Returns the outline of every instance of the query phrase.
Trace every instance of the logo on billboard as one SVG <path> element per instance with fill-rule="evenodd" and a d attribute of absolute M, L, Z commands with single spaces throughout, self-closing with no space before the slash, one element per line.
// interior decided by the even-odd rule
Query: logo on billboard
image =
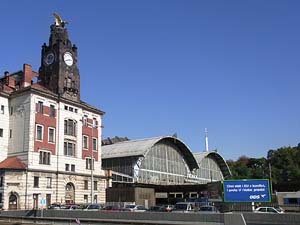
<path fill-rule="evenodd" d="M 260 179 L 262 180 L 226 180 L 223 182 L 224 194 L 224 201 L 227 202 L 270 202 L 269 180 L 265 179 Z"/>

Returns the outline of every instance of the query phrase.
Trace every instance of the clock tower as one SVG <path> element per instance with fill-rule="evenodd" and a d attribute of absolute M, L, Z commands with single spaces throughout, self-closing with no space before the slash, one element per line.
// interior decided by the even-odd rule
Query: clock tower
<path fill-rule="evenodd" d="M 44 43 L 42 47 L 41 56 L 41 65 L 39 69 L 39 83 L 53 92 L 57 94 L 61 97 L 76 101 L 80 101 L 80 78 L 79 71 L 77 65 L 77 47 L 71 43 L 69 39 L 67 30 L 64 26 L 68 23 L 62 20 L 57 14 L 54 14 L 55 18 L 55 23 L 50 26 L 51 33 L 49 40 L 49 44 Z"/>

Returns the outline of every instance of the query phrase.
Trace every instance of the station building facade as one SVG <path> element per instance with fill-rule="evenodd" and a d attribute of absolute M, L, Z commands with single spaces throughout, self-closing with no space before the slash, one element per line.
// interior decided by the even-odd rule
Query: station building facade
<path fill-rule="evenodd" d="M 0 204 L 3 209 L 28 209 L 45 207 L 54 202 L 64 203 L 105 202 L 105 190 L 109 185 L 109 177 L 102 168 L 101 161 L 101 148 L 102 118 L 104 112 L 80 100 L 80 77 L 77 65 L 77 47 L 71 44 L 65 24 L 62 20 L 56 19 L 55 23 L 50 26 L 50 32 L 49 43 L 42 46 L 41 57 L 41 65 L 38 73 L 33 71 L 31 66 L 25 64 L 22 70 L 11 74 L 6 72 L 0 80 Z"/>
<path fill-rule="evenodd" d="M 103 169 L 112 171 L 112 187 L 107 189 L 107 202 L 133 202 L 147 206 L 150 206 L 161 203 L 173 203 L 180 200 L 194 198 L 203 198 L 207 197 L 207 183 L 222 181 L 231 175 L 229 168 L 222 156 L 216 152 L 209 152 L 193 153 L 182 141 L 175 137 L 168 136 L 137 140 L 130 140 L 102 146 L 102 163 Z"/>

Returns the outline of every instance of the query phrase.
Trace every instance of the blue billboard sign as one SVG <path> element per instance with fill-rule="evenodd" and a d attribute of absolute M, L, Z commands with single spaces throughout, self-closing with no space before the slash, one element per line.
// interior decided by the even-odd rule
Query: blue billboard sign
<path fill-rule="evenodd" d="M 270 202 L 271 198 L 270 197 L 269 180 L 265 179 L 262 179 L 258 180 L 226 180 L 223 182 L 224 194 L 224 202 Z"/>

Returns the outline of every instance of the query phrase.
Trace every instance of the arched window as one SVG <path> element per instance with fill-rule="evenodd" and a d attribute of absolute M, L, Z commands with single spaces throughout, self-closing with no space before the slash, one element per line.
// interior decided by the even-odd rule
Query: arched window
<path fill-rule="evenodd" d="M 67 204 L 71 204 L 75 202 L 75 187 L 73 183 L 67 183 L 65 189 L 65 200 Z"/>

